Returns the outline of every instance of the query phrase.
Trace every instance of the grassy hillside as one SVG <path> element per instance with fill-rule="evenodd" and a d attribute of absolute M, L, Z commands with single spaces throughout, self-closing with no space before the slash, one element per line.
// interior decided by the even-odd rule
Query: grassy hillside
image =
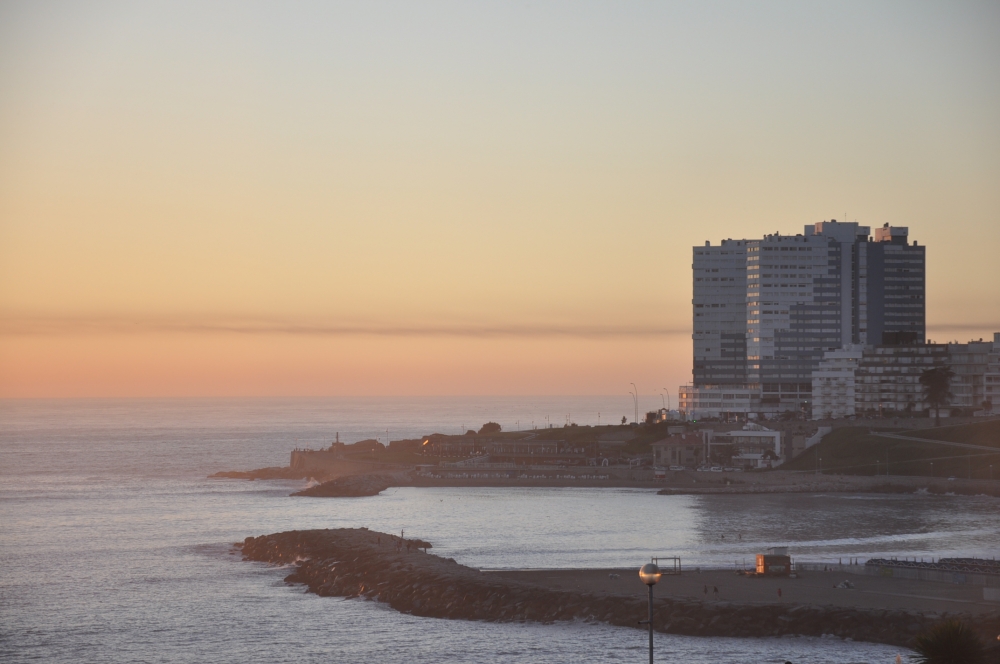
<path fill-rule="evenodd" d="M 911 475 L 981 479 L 990 479 L 992 466 L 992 478 L 1000 480 L 1000 419 L 985 422 L 920 430 L 884 432 L 920 438 L 971 444 L 997 448 L 996 454 L 981 450 L 879 437 L 873 434 L 881 431 L 867 427 L 849 427 L 837 429 L 825 437 L 823 441 L 782 466 L 784 470 L 817 471 L 857 475 L 885 475 L 887 458 L 890 475 Z"/>

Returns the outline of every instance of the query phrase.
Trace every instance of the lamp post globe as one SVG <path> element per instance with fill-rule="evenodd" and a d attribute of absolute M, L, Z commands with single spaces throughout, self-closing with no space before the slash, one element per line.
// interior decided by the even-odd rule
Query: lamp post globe
<path fill-rule="evenodd" d="M 658 567 L 653 563 L 644 564 L 639 571 L 640 579 L 648 586 L 654 585 L 661 579 L 661 573 Z"/>
<path fill-rule="evenodd" d="M 643 583 L 647 585 L 648 589 L 648 619 L 644 622 L 648 625 L 649 641 L 649 663 L 653 664 L 653 586 L 661 579 L 661 573 L 657 565 L 651 562 L 642 566 L 639 571 L 639 576 Z"/>

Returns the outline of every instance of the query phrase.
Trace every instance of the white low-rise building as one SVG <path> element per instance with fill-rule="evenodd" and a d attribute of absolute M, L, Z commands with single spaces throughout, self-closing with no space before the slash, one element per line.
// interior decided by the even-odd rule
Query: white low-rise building
<path fill-rule="evenodd" d="M 838 350 L 824 352 L 823 359 L 812 375 L 812 419 L 838 419 L 852 417 L 856 415 L 856 371 L 863 354 L 863 345 L 851 345 Z"/>

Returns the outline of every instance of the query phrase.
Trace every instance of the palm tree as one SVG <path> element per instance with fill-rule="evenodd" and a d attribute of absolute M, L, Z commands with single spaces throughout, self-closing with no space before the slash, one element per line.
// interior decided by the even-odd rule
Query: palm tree
<path fill-rule="evenodd" d="M 920 376 L 919 381 L 922 386 L 924 401 L 935 410 L 935 426 L 940 426 L 940 408 L 948 404 L 952 396 L 950 389 L 951 380 L 955 375 L 949 366 L 945 365 L 925 370 Z"/>
<path fill-rule="evenodd" d="M 920 664 L 979 664 L 984 661 L 984 648 L 979 638 L 967 624 L 954 620 L 950 620 L 939 624 L 917 637 L 916 650 L 918 654 L 915 659 Z"/>

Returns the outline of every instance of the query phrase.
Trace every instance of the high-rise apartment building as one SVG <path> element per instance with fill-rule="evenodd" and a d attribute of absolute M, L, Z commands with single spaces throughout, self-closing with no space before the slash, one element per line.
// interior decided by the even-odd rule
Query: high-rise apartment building
<path fill-rule="evenodd" d="M 926 262 L 925 247 L 908 241 L 907 227 L 891 227 L 887 224 L 876 229 L 873 242 L 859 244 L 857 252 L 864 273 L 859 284 L 863 289 L 859 294 L 859 304 L 865 306 L 865 321 L 866 333 L 859 337 L 859 343 L 871 345 L 921 344 L 925 342 L 926 299 Z"/>
<path fill-rule="evenodd" d="M 693 261 L 694 360 L 693 367 L 695 385 L 742 385 L 747 383 L 747 251 L 748 241 L 723 240 L 719 246 L 695 247 Z"/>
<path fill-rule="evenodd" d="M 832 220 L 806 226 L 802 235 L 766 235 L 761 239 L 725 240 L 718 246 L 707 245 L 693 248 L 693 385 L 680 388 L 681 409 L 706 415 L 758 412 L 806 411 L 811 408 L 812 374 L 826 353 L 851 345 L 924 343 L 925 247 L 908 244 L 908 228 L 883 226 L 871 237 L 869 227 Z"/>

